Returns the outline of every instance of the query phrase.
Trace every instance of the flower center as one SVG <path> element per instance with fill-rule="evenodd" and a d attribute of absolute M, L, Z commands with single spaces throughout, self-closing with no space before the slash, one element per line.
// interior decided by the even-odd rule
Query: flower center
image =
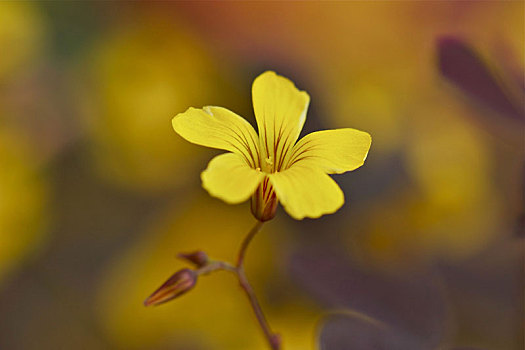
<path fill-rule="evenodd" d="M 274 160 L 272 156 L 270 156 L 266 158 L 262 157 L 262 159 L 260 162 L 260 170 L 263 172 L 268 173 L 272 173 L 276 171 L 274 163 Z"/>

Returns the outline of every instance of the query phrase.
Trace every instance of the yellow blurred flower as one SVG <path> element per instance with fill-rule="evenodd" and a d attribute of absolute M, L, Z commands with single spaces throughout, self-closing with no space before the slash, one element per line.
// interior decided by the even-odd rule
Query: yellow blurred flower
<path fill-rule="evenodd" d="M 199 145 L 226 150 L 232 152 L 217 156 L 211 160 L 207 168 L 202 174 L 203 187 L 212 195 L 232 204 L 243 202 L 252 196 L 252 211 L 257 219 L 264 221 L 273 218 L 278 199 L 294 219 L 315 218 L 334 212 L 344 204 L 344 195 L 340 188 L 328 175 L 342 173 L 356 169 L 364 163 L 371 144 L 371 138 L 368 133 L 349 128 L 314 132 L 296 142 L 304 124 L 310 96 L 305 92 L 298 90 L 291 81 L 272 72 L 265 72 L 255 79 L 252 89 L 253 104 L 259 132 L 259 136 L 247 121 L 229 110 L 219 107 L 190 108 L 172 119 L 173 126 L 176 132 L 188 141 Z"/>
<path fill-rule="evenodd" d="M 103 38 L 87 59 L 87 86 L 85 90 L 84 113 L 92 143 L 92 154 L 98 174 L 106 180 L 124 187 L 149 193 L 177 188 L 192 178 L 184 174 L 191 174 L 200 164 L 199 151 L 173 135 L 168 128 L 173 111 L 182 110 L 190 105 L 201 104 L 211 99 L 220 99 L 232 95 L 229 83 L 223 85 L 220 72 L 225 70 L 202 45 L 198 37 L 192 36 L 188 28 L 160 13 L 143 16 L 135 23 L 120 27 Z M 180 170 L 183 163 L 185 171 Z"/>
<path fill-rule="evenodd" d="M 28 64 L 35 61 L 45 44 L 46 30 L 42 16 L 35 8 L 34 4 L 29 2 L 3 1 L 0 5 L 0 47 L 5 48 L 0 56 L 0 80 L 7 78 L 18 72 L 26 70 Z"/>
<path fill-rule="evenodd" d="M 492 177 L 494 166 L 486 140 L 476 127 L 462 119 L 463 110 L 450 99 L 435 97 L 444 107 L 435 106 L 426 113 L 430 117 L 411 124 L 413 128 L 407 140 L 406 155 L 407 171 L 413 180 L 412 186 L 405 188 L 400 183 L 399 190 L 368 208 L 368 212 L 365 216 L 366 227 L 359 236 L 360 245 L 350 241 L 350 246 L 357 247 L 353 252 L 389 267 L 409 264 L 431 262 L 439 259 L 450 261 L 465 259 L 483 250 L 499 235 L 506 219 L 503 211 L 502 198 L 494 185 Z"/>
<path fill-rule="evenodd" d="M 45 184 L 37 173 L 35 158 L 21 136 L 13 130 L 2 128 L 0 132 L 0 164 L 2 164 L 2 171 L 0 171 L 0 243 L 0 282 L 7 275 L 26 257 L 33 252 L 41 243 L 45 233 L 43 229 L 45 200 L 47 192 Z"/>
<path fill-rule="evenodd" d="M 406 136 L 406 117 L 403 112 L 407 110 L 406 104 L 402 96 L 407 91 L 395 86 L 399 81 L 400 74 L 395 72 L 384 72 L 382 67 L 374 67 L 361 73 L 342 71 L 333 75 L 327 84 L 335 88 L 329 97 L 325 92 L 328 108 L 329 122 L 336 126 L 350 124 L 357 128 L 366 130 L 374 135 L 374 153 L 375 157 L 391 155 L 398 152 L 402 146 Z"/>

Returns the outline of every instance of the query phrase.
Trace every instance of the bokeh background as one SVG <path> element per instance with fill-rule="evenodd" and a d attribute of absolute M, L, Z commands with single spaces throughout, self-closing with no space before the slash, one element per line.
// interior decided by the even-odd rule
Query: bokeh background
<path fill-rule="evenodd" d="M 503 2 L 220 2 L 4 2 L 0 2 L 0 279 L 0 349 L 265 349 L 266 345 L 250 309 L 233 276 L 221 272 L 201 279 L 193 292 L 160 307 L 144 308 L 142 301 L 184 263 L 175 258 L 176 252 L 202 249 L 215 258 L 233 259 L 242 238 L 254 222 L 247 203 L 233 207 L 209 197 L 200 186 L 199 174 L 216 152 L 184 142 L 171 128 L 170 118 L 192 106 L 218 105 L 232 109 L 254 123 L 250 93 L 252 80 L 264 70 L 276 70 L 312 96 L 304 133 L 325 128 L 352 127 L 370 132 L 374 140 L 366 164 L 356 171 L 334 177 L 347 195 L 342 210 L 317 220 L 293 221 L 282 209 L 254 240 L 247 257 L 247 270 L 273 328 L 283 336 L 284 349 L 508 349 L 523 350 L 524 186 L 524 2 Z"/>

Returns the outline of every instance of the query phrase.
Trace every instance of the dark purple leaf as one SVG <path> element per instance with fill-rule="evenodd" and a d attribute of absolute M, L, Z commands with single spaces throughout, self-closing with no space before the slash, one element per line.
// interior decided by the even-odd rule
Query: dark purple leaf
<path fill-rule="evenodd" d="M 302 251 L 293 256 L 291 264 L 291 274 L 302 288 L 330 308 L 345 308 L 355 310 L 370 316 L 392 326 L 397 332 L 411 334 L 421 340 L 421 344 L 430 348 L 439 344 L 445 332 L 445 324 L 446 316 L 444 299 L 439 285 L 430 272 L 407 276 L 395 276 L 384 273 L 374 272 L 361 269 L 350 261 L 345 255 L 318 247 L 315 249 Z"/>
<path fill-rule="evenodd" d="M 525 237 L 525 162 L 522 167 L 521 176 L 521 190 L 520 188 L 521 195 L 520 212 L 517 216 L 517 220 L 516 229 L 517 236 L 522 238 Z"/>
<path fill-rule="evenodd" d="M 328 317 L 324 320 L 320 335 L 319 341 L 321 350 L 343 350 L 347 349 L 358 350 L 423 350 L 431 348 L 422 344 L 419 340 L 411 335 L 394 330 L 386 325 L 374 320 L 370 320 L 363 316 L 357 315 L 334 315 Z"/>
<path fill-rule="evenodd" d="M 514 100 L 505 92 L 498 80 L 479 56 L 470 46 L 460 39 L 453 37 L 443 37 L 438 39 L 437 45 L 438 51 L 438 59 L 439 69 L 442 75 L 459 87 L 465 93 L 482 105 L 488 107 L 501 114 L 517 120 L 525 121 L 525 111 L 523 103 L 523 98 L 517 98 Z"/>

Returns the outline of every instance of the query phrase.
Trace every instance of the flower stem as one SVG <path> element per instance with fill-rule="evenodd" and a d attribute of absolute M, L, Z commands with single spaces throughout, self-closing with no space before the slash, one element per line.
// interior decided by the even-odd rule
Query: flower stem
<path fill-rule="evenodd" d="M 196 270 L 197 275 L 205 275 L 217 271 L 229 271 L 234 273 L 237 277 L 241 286 L 248 298 L 260 326 L 272 350 L 280 350 L 281 346 L 280 336 L 272 331 L 263 313 L 255 293 L 246 276 L 243 263 L 248 246 L 254 237 L 260 230 L 263 224 L 262 220 L 257 222 L 244 239 L 239 250 L 236 264 L 234 265 L 224 261 L 217 261 L 213 260 Z"/>
<path fill-rule="evenodd" d="M 242 266 L 243 266 L 244 256 L 245 258 L 246 251 L 250 243 L 253 238 L 260 230 L 264 222 L 260 221 L 257 221 L 255 225 L 250 231 L 244 239 L 240 248 L 238 255 L 236 266 L 238 268 Z"/>
<path fill-rule="evenodd" d="M 243 241 L 239 251 L 236 266 L 236 274 L 242 288 L 245 292 L 249 300 L 257 319 L 272 350 L 280 350 L 280 339 L 279 334 L 273 333 L 263 313 L 255 293 L 246 276 L 243 263 L 247 249 L 254 236 L 258 233 L 264 223 L 258 220 L 257 222 L 247 235 Z"/>

